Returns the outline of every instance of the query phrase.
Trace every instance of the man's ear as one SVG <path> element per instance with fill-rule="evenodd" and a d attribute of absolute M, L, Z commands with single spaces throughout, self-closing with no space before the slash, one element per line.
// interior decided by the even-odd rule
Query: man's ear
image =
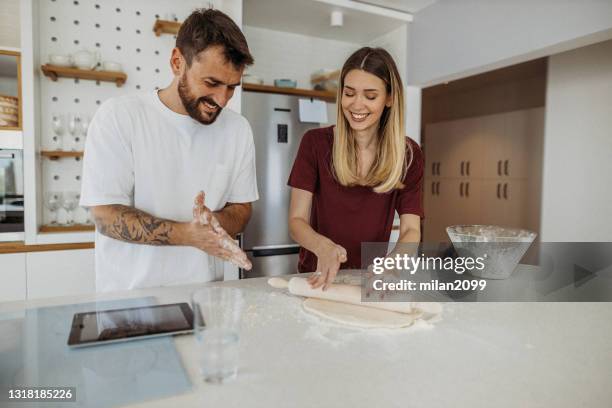
<path fill-rule="evenodd" d="M 172 71 L 175 76 L 181 76 L 184 71 L 186 64 L 185 59 L 179 49 L 175 47 L 172 51 L 170 60 L 170 64 Z"/>

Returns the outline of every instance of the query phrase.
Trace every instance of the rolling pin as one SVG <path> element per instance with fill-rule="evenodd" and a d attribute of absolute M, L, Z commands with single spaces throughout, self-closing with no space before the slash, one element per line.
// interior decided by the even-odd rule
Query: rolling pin
<path fill-rule="evenodd" d="M 331 284 L 325 292 L 320 288 L 312 289 L 306 278 L 293 277 L 289 280 L 288 287 L 289 292 L 295 295 L 312 298 L 316 298 L 346 303 L 403 313 L 413 313 L 412 302 L 361 302 L 361 287 L 352 285 L 336 284 Z"/>

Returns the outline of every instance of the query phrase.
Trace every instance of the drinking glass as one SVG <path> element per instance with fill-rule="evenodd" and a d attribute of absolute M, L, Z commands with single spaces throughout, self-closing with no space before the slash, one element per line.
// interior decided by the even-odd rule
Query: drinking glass
<path fill-rule="evenodd" d="M 61 192 L 56 192 L 50 191 L 45 193 L 45 204 L 46 208 L 50 211 L 51 217 L 50 224 L 54 225 L 57 224 L 57 211 L 61 205 L 63 200 L 63 196 Z"/>
<path fill-rule="evenodd" d="M 80 194 L 76 192 L 66 192 L 63 194 L 62 207 L 67 211 L 67 221 L 66 225 L 73 225 L 74 221 L 73 216 L 73 210 L 77 207 L 80 198 Z"/>
<path fill-rule="evenodd" d="M 214 383 L 222 383 L 236 378 L 238 372 L 239 356 L 240 321 L 245 301 L 241 289 L 221 287 L 208 287 L 196 291 L 192 297 L 192 307 L 194 314 L 194 328 L 197 345 L 197 358 L 199 369 L 204 381 Z"/>
<path fill-rule="evenodd" d="M 52 150 L 62 150 L 63 146 L 62 145 L 62 138 L 65 133 L 66 127 L 65 121 L 62 115 L 58 113 L 52 113 L 52 129 L 54 133 L 52 137 L 52 142 L 51 144 Z"/>

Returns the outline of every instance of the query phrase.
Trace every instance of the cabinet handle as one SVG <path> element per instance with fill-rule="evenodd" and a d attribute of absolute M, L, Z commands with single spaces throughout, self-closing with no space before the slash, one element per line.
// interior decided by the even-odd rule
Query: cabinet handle
<path fill-rule="evenodd" d="M 508 184 L 506 182 L 504 185 L 503 191 L 503 195 L 504 199 L 507 199 L 508 198 L 507 193 L 507 188 Z"/>
<path fill-rule="evenodd" d="M 469 182 L 467 182 L 465 188 L 465 193 L 468 198 L 469 196 Z"/>
<path fill-rule="evenodd" d="M 498 199 L 502 198 L 500 196 L 500 192 L 501 184 L 499 183 L 497 183 L 497 197 Z"/>
<path fill-rule="evenodd" d="M 508 160 L 507 160 L 505 160 L 504 165 L 504 173 L 507 177 L 509 174 L 508 168 L 509 162 Z"/>
<path fill-rule="evenodd" d="M 464 174 L 464 161 L 462 161 L 461 164 L 460 168 L 461 168 L 460 172 L 462 177 Z"/>
<path fill-rule="evenodd" d="M 439 195 L 439 190 L 440 182 L 436 182 L 436 195 Z"/>
<path fill-rule="evenodd" d="M 469 177 L 470 174 L 470 161 L 467 161 L 466 166 L 466 172 Z"/>
<path fill-rule="evenodd" d="M 501 160 L 498 160 L 497 165 L 497 170 L 498 176 L 499 176 L 503 175 L 501 173 Z"/>
<path fill-rule="evenodd" d="M 437 165 L 437 175 L 440 175 L 440 168 L 441 162 L 438 162 Z"/>
<path fill-rule="evenodd" d="M 463 190 L 463 186 L 464 184 L 462 181 L 460 184 L 460 195 L 462 198 L 464 194 Z"/>

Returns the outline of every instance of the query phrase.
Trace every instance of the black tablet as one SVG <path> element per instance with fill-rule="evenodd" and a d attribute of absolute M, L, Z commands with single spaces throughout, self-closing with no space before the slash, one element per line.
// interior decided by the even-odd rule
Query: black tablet
<path fill-rule="evenodd" d="M 193 333 L 193 312 L 187 303 L 172 304 L 158 305 L 78 313 L 74 315 L 70 334 L 68 340 L 68 345 L 74 347 L 102 344 L 138 339 L 188 333 Z"/>

